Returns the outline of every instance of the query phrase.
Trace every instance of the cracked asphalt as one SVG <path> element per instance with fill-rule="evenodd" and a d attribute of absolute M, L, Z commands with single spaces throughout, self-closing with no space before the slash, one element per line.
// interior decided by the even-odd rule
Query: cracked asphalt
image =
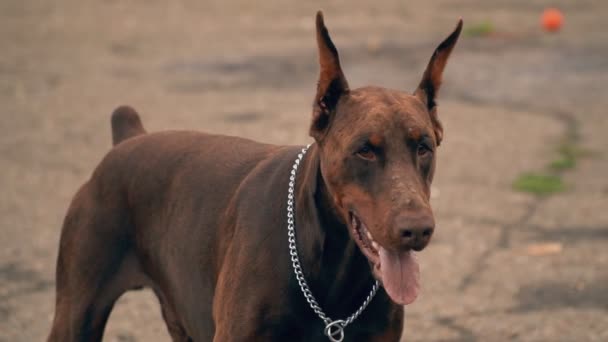
<path fill-rule="evenodd" d="M 420 256 L 423 293 L 413 305 L 407 307 L 404 341 L 608 341 L 608 95 L 608 23 L 601 14 L 608 13 L 608 1 L 443 0 L 417 3 L 392 0 L 360 1 L 253 2 L 147 1 L 7 0 L 0 2 L 0 166 L 0 232 L 0 341 L 39 341 L 45 338 L 51 324 L 54 296 L 54 270 L 61 222 L 71 198 L 111 145 L 109 113 L 120 104 L 131 104 L 140 112 L 149 131 L 185 128 L 242 136 L 279 144 L 301 144 L 311 141 L 306 135 L 317 71 L 313 27 L 314 12 L 322 7 L 351 86 L 379 85 L 413 91 L 434 48 L 462 16 L 466 27 L 491 20 L 497 33 L 486 37 L 463 36 L 448 65 L 439 103 L 446 136 L 440 151 L 433 198 L 438 230 L 432 244 Z M 169 341 L 155 298 L 146 290 L 123 295 L 113 312 L 106 331 L 106 341 Z M 512 183 L 521 173 L 544 171 L 564 140 L 585 151 L 573 169 L 559 171 L 567 190 L 545 197 L 513 191 Z M 538 18 L 545 5 L 561 7 L 566 19 L 562 32 L 550 35 L 539 30 Z"/>

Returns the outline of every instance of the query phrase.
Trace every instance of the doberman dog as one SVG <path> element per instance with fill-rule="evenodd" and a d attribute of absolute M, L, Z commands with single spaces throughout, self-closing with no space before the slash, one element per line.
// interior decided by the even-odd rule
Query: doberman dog
<path fill-rule="evenodd" d="M 99 341 L 115 301 L 127 290 L 149 287 L 156 294 L 173 341 L 327 341 L 399 341 L 404 321 L 403 306 L 414 301 L 419 289 L 419 268 L 414 254 L 428 246 L 435 224 L 429 201 L 437 149 L 444 135 L 435 104 L 445 64 L 460 34 L 463 21 L 434 51 L 417 89 L 412 94 L 378 87 L 350 89 L 340 66 L 339 57 L 319 11 L 315 20 L 320 72 L 309 133 L 315 141 L 303 156 L 301 147 L 268 145 L 240 138 L 186 131 L 146 133 L 136 112 L 129 107 L 120 107 L 112 114 L 113 147 L 74 197 L 63 224 L 57 267 L 56 312 L 48 341 Z M 292 209 L 295 235 L 290 249 L 287 212 Z M 318 311 L 337 320 L 323 320 L 310 306 L 312 295 Z M 381 285 L 374 298 L 370 292 L 376 281 Z M 294 248 L 301 272 L 294 272 Z M 292 167 L 297 158 L 299 167 L 290 181 Z M 355 321 L 345 319 L 358 310 L 359 316 Z M 373 297 L 362 311 L 364 300 Z M 305 297 L 300 280 L 306 283 Z"/>

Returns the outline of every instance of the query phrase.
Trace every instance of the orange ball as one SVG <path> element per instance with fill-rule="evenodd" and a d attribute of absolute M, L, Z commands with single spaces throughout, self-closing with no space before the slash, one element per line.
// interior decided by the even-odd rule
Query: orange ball
<path fill-rule="evenodd" d="M 546 30 L 550 32 L 556 32 L 562 27 L 563 23 L 563 14 L 558 9 L 554 8 L 548 8 L 542 13 L 541 20 L 542 27 Z"/>

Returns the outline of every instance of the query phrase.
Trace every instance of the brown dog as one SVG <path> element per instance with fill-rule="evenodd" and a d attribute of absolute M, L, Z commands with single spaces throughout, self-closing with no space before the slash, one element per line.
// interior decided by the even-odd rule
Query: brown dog
<path fill-rule="evenodd" d="M 323 341 L 325 324 L 309 306 L 294 275 L 287 236 L 286 203 L 291 168 L 301 148 L 262 144 L 239 138 L 190 132 L 165 132 L 146 134 L 136 112 L 123 106 L 112 114 L 114 147 L 74 197 L 63 226 L 57 269 L 57 293 L 55 317 L 49 341 L 99 341 L 115 301 L 127 290 L 150 286 L 158 297 L 173 341 Z M 435 227 L 429 200 L 430 186 L 434 173 L 436 152 L 443 135 L 435 101 L 445 64 L 460 34 L 462 24 L 436 49 L 414 95 L 372 86 L 351 90 L 341 70 L 338 54 L 319 11 L 316 22 L 320 64 L 320 75 L 310 131 L 315 142 L 302 160 L 296 178 L 295 195 L 297 248 L 305 279 L 323 311 L 335 319 L 346 319 L 362 305 L 376 279 L 383 285 L 359 318 L 347 326 L 340 322 L 335 340 L 344 331 L 347 341 L 399 341 L 403 325 L 403 306 L 417 298 L 419 269 L 413 253 L 426 247 Z"/>

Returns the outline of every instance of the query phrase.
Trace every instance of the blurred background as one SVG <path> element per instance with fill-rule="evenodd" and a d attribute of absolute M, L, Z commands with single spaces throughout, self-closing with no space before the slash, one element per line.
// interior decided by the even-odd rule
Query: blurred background
<path fill-rule="evenodd" d="M 305 144 L 318 69 L 314 36 L 314 13 L 323 8 L 328 27 L 341 54 L 344 71 L 352 87 L 374 84 L 413 92 L 435 47 L 454 27 L 461 16 L 465 23 L 464 33 L 448 64 L 439 102 L 445 133 L 432 194 L 438 229 L 432 245 L 420 255 L 423 293 L 407 310 L 404 341 L 608 341 L 608 91 L 608 1 L 452 0 L 422 1 L 384 0 L 278 1 L 40 0 L 1 0 L 0 13 L 0 341 L 43 341 L 48 333 L 54 305 L 54 273 L 61 222 L 72 196 L 111 146 L 110 113 L 117 105 L 128 104 L 139 110 L 147 130 L 192 129 L 242 136 L 278 144 Z M 105 341 L 169 341 L 156 299 L 146 290 L 123 295 L 110 318 Z M 563 18 L 553 16 L 541 23 L 544 9 L 558 7 Z"/>

